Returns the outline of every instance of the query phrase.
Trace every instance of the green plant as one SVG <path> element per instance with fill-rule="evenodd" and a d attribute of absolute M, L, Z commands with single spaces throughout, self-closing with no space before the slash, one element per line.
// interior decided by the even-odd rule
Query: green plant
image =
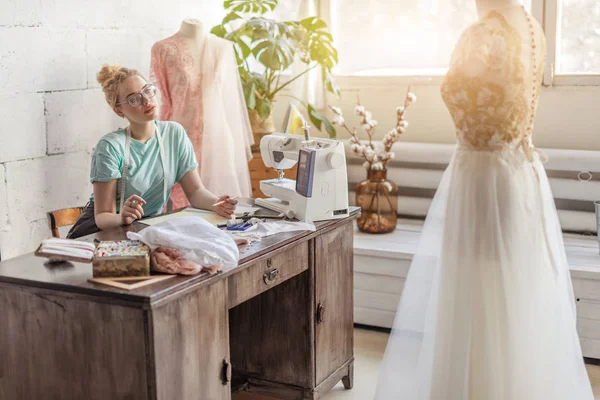
<path fill-rule="evenodd" d="M 225 0 L 224 5 L 226 15 L 220 24 L 213 27 L 211 33 L 233 42 L 247 107 L 255 110 L 264 121 L 271 113 L 275 99 L 280 95 L 294 97 L 287 94 L 281 93 L 284 88 L 313 69 L 321 66 L 321 78 L 328 91 L 338 96 L 339 91 L 331 75 L 332 68 L 338 63 L 338 55 L 333 43 L 333 36 L 326 30 L 327 25 L 324 21 L 314 16 L 297 21 L 278 21 L 268 18 L 264 15 L 276 8 L 279 0 Z M 306 108 L 312 124 L 321 131 L 325 130 L 330 137 L 335 137 L 336 132 L 332 123 L 313 106 L 296 98 Z M 281 79 L 283 73 L 288 71 L 297 59 L 306 66 L 303 71 L 286 79 Z"/>

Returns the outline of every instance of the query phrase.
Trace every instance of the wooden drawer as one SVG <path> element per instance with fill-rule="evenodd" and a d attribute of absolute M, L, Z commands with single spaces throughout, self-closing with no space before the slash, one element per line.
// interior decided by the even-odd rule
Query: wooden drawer
<path fill-rule="evenodd" d="M 228 285 L 229 292 L 228 296 L 230 309 L 273 287 L 295 276 L 308 269 L 309 265 L 309 256 L 308 241 L 288 248 L 266 259 L 254 263 L 241 272 L 234 274 L 229 277 Z"/>

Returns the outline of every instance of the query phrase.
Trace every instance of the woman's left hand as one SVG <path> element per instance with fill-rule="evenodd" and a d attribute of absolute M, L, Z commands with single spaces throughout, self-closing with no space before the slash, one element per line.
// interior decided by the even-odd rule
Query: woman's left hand
<path fill-rule="evenodd" d="M 220 196 L 216 204 L 212 208 L 212 210 L 221 216 L 227 218 L 231 218 L 234 214 L 236 206 L 238 202 L 237 200 L 230 197 L 231 196 L 225 196 Z"/>

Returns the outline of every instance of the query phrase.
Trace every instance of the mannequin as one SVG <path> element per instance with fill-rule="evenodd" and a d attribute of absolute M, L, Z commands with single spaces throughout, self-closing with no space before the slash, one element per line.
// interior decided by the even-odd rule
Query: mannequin
<path fill-rule="evenodd" d="M 492 10 L 499 10 L 513 7 L 518 6 L 522 6 L 523 4 L 522 0 L 476 0 L 476 4 L 479 16 L 482 17 L 486 14 Z"/>
<path fill-rule="evenodd" d="M 228 193 L 234 196 L 251 196 L 251 190 L 249 173 L 247 164 L 251 157 L 250 147 L 253 142 L 250 124 L 248 117 L 232 43 L 204 31 L 204 26 L 199 20 L 190 18 L 182 21 L 179 31 L 172 36 L 155 43 L 152 49 L 151 75 L 161 93 L 161 103 L 160 119 L 179 122 L 184 128 L 193 144 L 200 171 L 201 178 L 207 188 L 217 193 Z M 174 187 L 171 197 L 173 208 L 180 208 L 188 205 L 184 194 L 180 187 Z"/>
<path fill-rule="evenodd" d="M 201 22 L 196 19 L 189 18 L 182 21 L 180 29 L 178 33 L 183 36 L 193 39 L 196 39 L 204 35 L 204 28 Z"/>
<path fill-rule="evenodd" d="M 576 305 L 558 217 L 547 176 L 539 154 L 533 146 L 534 124 L 543 73 L 545 46 L 542 28 L 517 0 L 475 0 L 481 18 L 463 32 L 454 50 L 447 74 L 441 86 L 441 94 L 455 125 L 457 147 L 433 199 L 406 279 L 381 368 L 375 400 L 590 400 L 594 398 L 584 364 L 577 332 Z"/>

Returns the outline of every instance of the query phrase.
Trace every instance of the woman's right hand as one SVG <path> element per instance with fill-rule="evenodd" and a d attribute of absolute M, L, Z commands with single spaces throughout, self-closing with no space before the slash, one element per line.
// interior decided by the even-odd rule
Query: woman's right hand
<path fill-rule="evenodd" d="M 123 225 L 129 225 L 135 221 L 135 220 L 140 219 L 144 216 L 144 212 L 142 206 L 147 202 L 139 196 L 135 195 L 131 195 L 125 202 L 122 210 L 120 210 L 121 220 Z"/>

